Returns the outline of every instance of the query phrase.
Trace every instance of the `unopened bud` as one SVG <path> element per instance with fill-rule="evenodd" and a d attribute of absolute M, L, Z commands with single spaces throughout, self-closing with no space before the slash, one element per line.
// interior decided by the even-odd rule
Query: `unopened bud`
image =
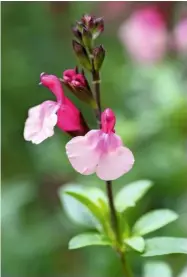
<path fill-rule="evenodd" d="M 82 36 L 81 32 L 78 28 L 77 26 L 73 26 L 72 29 L 72 31 L 75 37 L 81 42 L 82 40 Z"/>
<path fill-rule="evenodd" d="M 75 69 L 68 69 L 64 71 L 63 74 L 63 81 L 67 83 L 71 82 L 76 73 Z"/>
<path fill-rule="evenodd" d="M 82 33 L 83 27 L 84 27 L 84 23 L 81 21 L 76 21 L 76 26 L 78 30 Z"/>
<path fill-rule="evenodd" d="M 104 22 L 103 18 L 96 18 L 94 21 L 93 37 L 93 39 L 96 39 L 104 30 Z"/>
<path fill-rule="evenodd" d="M 106 109 L 102 112 L 101 119 L 102 130 L 106 133 L 115 132 L 114 127 L 115 127 L 116 119 L 114 112 L 109 108 Z"/>
<path fill-rule="evenodd" d="M 63 79 L 62 81 L 65 86 L 78 98 L 82 101 L 88 104 L 94 108 L 97 106 L 92 94 L 89 84 L 84 74 L 76 72 L 76 69 L 69 69 L 63 72 Z"/>
<path fill-rule="evenodd" d="M 85 47 L 90 51 L 91 51 L 92 47 L 92 35 L 90 31 L 86 28 L 84 26 L 82 34 L 82 39 Z"/>
<path fill-rule="evenodd" d="M 74 39 L 72 43 L 73 47 L 73 48 L 77 58 L 82 66 L 88 70 L 90 71 L 92 70 L 92 66 L 87 53 L 85 48 L 79 43 L 76 41 Z"/>
<path fill-rule="evenodd" d="M 83 16 L 81 20 L 82 22 L 89 30 L 93 28 L 94 26 L 94 17 L 90 15 L 86 14 L 84 15 Z"/>
<path fill-rule="evenodd" d="M 94 48 L 93 52 L 94 62 L 94 69 L 97 71 L 99 71 L 101 67 L 105 57 L 105 51 L 102 45 L 101 45 L 98 47 Z"/>
<path fill-rule="evenodd" d="M 86 83 L 85 76 L 81 74 L 75 74 L 77 75 L 73 76 L 73 78 L 71 82 L 72 85 L 76 87 L 86 87 Z"/>

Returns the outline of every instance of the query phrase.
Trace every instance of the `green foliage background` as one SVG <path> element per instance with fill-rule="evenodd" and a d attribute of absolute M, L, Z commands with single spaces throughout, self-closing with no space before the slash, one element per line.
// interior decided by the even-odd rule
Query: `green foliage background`
<path fill-rule="evenodd" d="M 45 88 L 38 86 L 40 73 L 44 71 L 60 76 L 64 69 L 75 67 L 75 58 L 72 52 L 70 25 L 84 13 L 94 11 L 96 15 L 102 16 L 98 4 L 91 2 L 7 2 L 3 2 L 1 7 L 2 17 L 2 183 L 2 273 L 7 276 L 24 276 L 28 277 L 57 276 L 91 276 L 106 277 L 121 276 L 121 266 L 115 254 L 110 248 L 95 247 L 69 251 L 67 245 L 70 238 L 84 229 L 70 222 L 63 211 L 57 193 L 59 187 L 70 182 L 82 184 L 86 186 L 97 186 L 105 190 L 104 182 L 100 181 L 94 176 L 82 177 L 73 170 L 67 160 L 64 149 L 65 143 L 70 139 L 57 128 L 54 137 L 45 141 L 40 145 L 34 145 L 24 141 L 23 136 L 24 123 L 29 108 L 53 97 Z M 169 208 L 178 212 L 180 216 L 176 223 L 171 224 L 159 231 L 155 232 L 155 236 L 160 235 L 185 237 L 187 232 L 186 215 L 187 217 L 186 160 L 187 108 L 186 99 L 187 82 L 186 75 L 186 62 L 185 58 L 167 56 L 165 60 L 155 66 L 148 67 L 133 64 L 124 50 L 117 37 L 117 31 L 121 21 L 107 22 L 105 34 L 98 40 L 105 46 L 107 53 L 102 72 L 102 99 L 103 107 L 111 107 L 117 113 L 117 125 L 116 130 L 122 137 L 126 145 L 133 150 L 136 160 L 135 166 L 131 172 L 113 183 L 115 191 L 129 182 L 140 179 L 151 179 L 155 185 L 139 204 L 137 209 L 129 210 L 128 214 L 131 224 L 143 213 L 155 208 Z M 185 257 L 181 255 L 172 255 L 162 258 L 171 265 L 175 273 L 179 272 L 185 265 Z M 92 127 L 95 126 L 94 116 L 86 105 L 80 103 L 74 96 L 67 94 L 80 108 Z M 130 257 L 135 272 L 139 277 L 143 264 L 147 259 L 135 255 Z"/>

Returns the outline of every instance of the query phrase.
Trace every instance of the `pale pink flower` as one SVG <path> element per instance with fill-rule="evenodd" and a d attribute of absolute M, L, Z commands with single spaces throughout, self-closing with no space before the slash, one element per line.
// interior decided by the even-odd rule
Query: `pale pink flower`
<path fill-rule="evenodd" d="M 116 119 L 114 114 L 111 109 L 106 109 L 102 114 L 101 122 L 102 124 L 102 130 L 92 130 L 88 132 L 85 136 L 79 136 L 70 140 L 66 146 L 66 152 L 69 160 L 74 169 L 80 173 L 84 175 L 88 175 L 96 173 L 99 178 L 103 180 L 114 180 L 118 178 L 129 171 L 132 167 L 134 163 L 134 157 L 131 151 L 127 147 L 123 146 L 123 142 L 119 136 L 115 134 L 114 128 Z"/>
<path fill-rule="evenodd" d="M 25 123 L 24 134 L 24 139 L 33 143 L 38 144 L 50 137 L 54 135 L 54 129 L 55 125 L 65 132 L 73 136 L 86 134 L 89 130 L 80 112 L 77 108 L 64 94 L 60 81 L 56 76 L 42 73 L 40 77 L 41 84 L 49 88 L 56 97 L 56 101 L 46 101 L 30 109 L 29 108 L 28 117 Z"/>
<path fill-rule="evenodd" d="M 156 8 L 152 7 L 146 7 L 136 11 L 122 24 L 119 30 L 119 35 L 120 39 L 133 59 L 138 62 L 143 63 L 153 63 L 158 61 L 162 59 L 167 49 L 168 34 L 167 33 L 166 25 L 161 15 Z"/>
<path fill-rule="evenodd" d="M 174 34 L 173 37 L 174 41 L 174 45 L 176 49 L 179 53 L 186 54 L 187 54 L 187 17 L 182 19 L 181 20 L 176 26 L 174 30 Z"/>
<path fill-rule="evenodd" d="M 24 134 L 24 139 L 28 141 L 32 141 L 32 143 L 38 144 L 40 143 L 49 137 L 53 136 L 54 132 L 54 126 L 56 125 L 57 121 L 57 117 L 56 113 L 59 107 L 59 106 L 56 102 L 50 101 L 46 101 L 41 104 L 29 109 L 28 116 L 28 117 L 25 123 Z"/>

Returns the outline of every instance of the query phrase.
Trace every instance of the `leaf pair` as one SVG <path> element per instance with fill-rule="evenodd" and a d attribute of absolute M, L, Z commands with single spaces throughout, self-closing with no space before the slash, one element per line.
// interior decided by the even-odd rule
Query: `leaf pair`
<path fill-rule="evenodd" d="M 95 227 L 100 229 L 99 225 L 103 225 L 105 220 L 103 217 L 103 213 L 105 213 L 108 208 L 107 199 L 104 193 L 100 189 L 96 188 L 85 188 L 77 184 L 69 184 L 66 189 L 60 189 L 59 194 L 61 200 L 66 212 L 71 219 L 77 223 L 79 223 L 89 227 Z M 127 208 L 134 207 L 139 199 L 141 199 L 147 191 L 152 185 L 152 182 L 147 180 L 141 180 L 127 185 L 118 192 L 115 198 L 115 206 L 118 212 L 124 212 Z"/>
<path fill-rule="evenodd" d="M 180 253 L 187 254 L 187 239 L 183 238 L 163 237 L 157 237 L 145 240 L 145 241 L 140 237 L 133 237 L 135 238 L 130 238 L 125 240 L 125 244 L 140 252 L 142 252 L 145 246 L 145 251 L 141 256 L 146 257 L 171 254 L 176 253 Z M 88 246 L 95 245 L 104 245 L 102 246 L 112 245 L 111 241 L 108 238 L 101 234 L 92 232 L 94 233 L 84 233 L 76 236 L 70 240 L 69 245 L 69 249 L 75 249 Z"/>
<path fill-rule="evenodd" d="M 74 249 L 94 245 L 106 245 L 113 246 L 113 240 L 109 234 L 108 227 L 110 225 L 108 213 L 109 211 L 105 194 L 99 188 L 84 188 L 77 185 L 72 185 L 67 188 L 60 190 L 60 197 L 66 211 L 71 219 L 78 223 L 84 224 L 85 226 L 94 228 L 98 231 L 84 233 L 72 238 L 69 243 L 69 248 Z M 174 253 L 187 253 L 187 239 L 181 238 L 161 237 L 157 237 L 149 239 L 144 239 L 143 236 L 156 230 L 172 222 L 178 218 L 178 215 L 174 212 L 168 209 L 161 209 L 159 210 L 151 211 L 141 217 L 137 220 L 132 228 L 132 231 L 126 234 L 124 230 L 121 230 L 123 238 L 123 243 L 126 250 L 134 250 L 142 253 L 142 256 L 152 256 L 169 254 Z M 121 189 L 117 194 L 115 198 L 115 205 L 117 210 L 120 215 L 119 219 L 123 217 L 123 212 L 130 207 L 134 207 L 139 199 L 141 199 L 147 191 L 152 185 L 151 181 L 141 180 L 130 184 Z"/>

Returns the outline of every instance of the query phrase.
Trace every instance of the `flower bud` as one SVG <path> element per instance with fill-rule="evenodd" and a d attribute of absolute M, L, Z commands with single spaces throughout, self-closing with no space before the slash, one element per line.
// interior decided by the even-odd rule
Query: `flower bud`
<path fill-rule="evenodd" d="M 78 28 L 77 26 L 73 26 L 72 29 L 72 31 L 75 37 L 81 42 L 82 40 L 82 36 L 81 32 Z"/>
<path fill-rule="evenodd" d="M 75 75 L 77 74 L 76 71 L 76 69 L 67 69 L 69 70 L 65 70 L 63 73 L 63 79 L 64 83 L 70 83 Z"/>
<path fill-rule="evenodd" d="M 87 30 L 91 30 L 94 26 L 94 17 L 90 15 L 86 14 L 81 18 L 82 23 L 89 29 Z"/>
<path fill-rule="evenodd" d="M 84 23 L 81 21 L 76 21 L 76 26 L 78 30 L 82 33 L 83 27 L 84 27 Z"/>
<path fill-rule="evenodd" d="M 73 86 L 78 87 L 86 87 L 86 80 L 84 76 L 85 75 L 79 74 L 75 74 L 77 75 L 73 76 L 71 83 Z"/>
<path fill-rule="evenodd" d="M 107 133 L 114 132 L 115 132 L 114 127 L 115 127 L 116 119 L 114 112 L 109 108 L 105 109 L 102 113 L 101 118 L 101 123 L 103 132 Z"/>
<path fill-rule="evenodd" d="M 92 108 L 94 108 L 96 107 L 96 103 L 92 95 L 92 93 L 87 80 L 85 76 L 84 75 L 84 71 L 83 73 L 79 73 L 75 71 L 77 70 L 71 69 L 64 71 L 63 76 L 63 82 L 66 87 L 79 99 L 84 102 L 92 106 Z"/>
<path fill-rule="evenodd" d="M 101 67 L 105 57 L 105 51 L 102 45 L 101 45 L 98 47 L 94 48 L 93 52 L 94 60 L 94 67 L 96 71 L 99 71 Z"/>
<path fill-rule="evenodd" d="M 84 26 L 82 34 L 82 39 L 85 47 L 90 51 L 91 51 L 92 47 L 92 35 L 90 31 L 86 28 Z"/>
<path fill-rule="evenodd" d="M 96 18 L 94 21 L 93 37 L 93 39 L 96 39 L 104 30 L 104 22 L 103 18 Z"/>
<path fill-rule="evenodd" d="M 74 39 L 72 43 L 73 47 L 73 48 L 77 58 L 82 66 L 88 70 L 90 71 L 92 70 L 92 66 L 87 53 L 85 48 L 79 43 L 76 41 Z"/>

